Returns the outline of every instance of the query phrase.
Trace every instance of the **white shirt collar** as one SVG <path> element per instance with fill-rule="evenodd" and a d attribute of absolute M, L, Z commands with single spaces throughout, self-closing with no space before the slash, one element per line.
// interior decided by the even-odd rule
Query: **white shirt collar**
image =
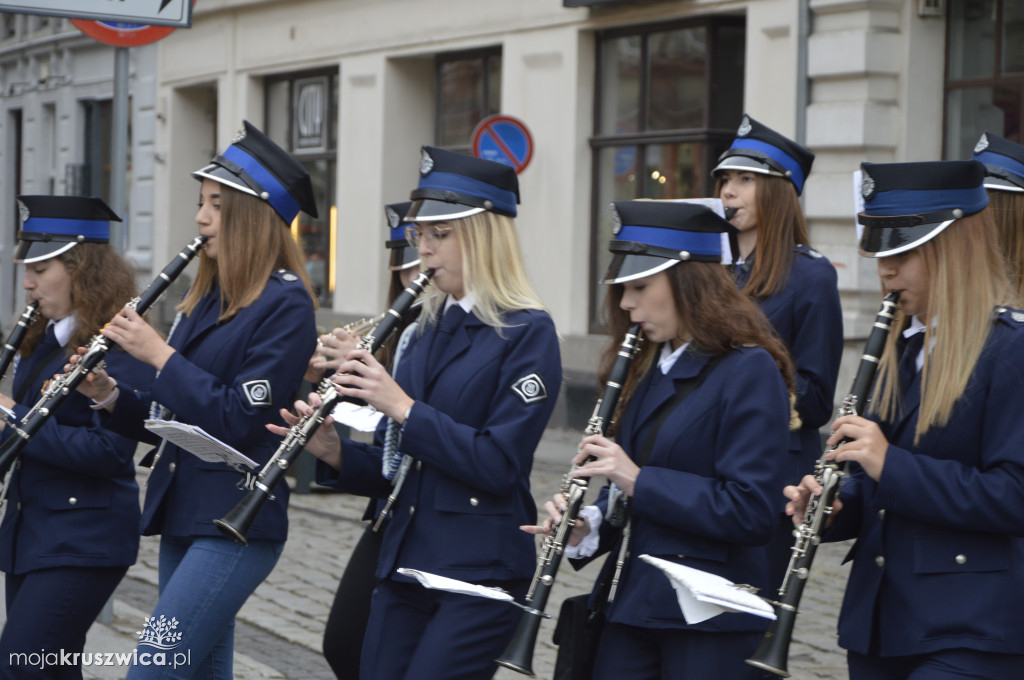
<path fill-rule="evenodd" d="M 908 339 L 915 334 L 925 332 L 926 328 L 925 326 L 918 316 L 915 315 L 911 317 L 911 323 L 903 332 L 904 337 Z"/>
<path fill-rule="evenodd" d="M 453 296 L 449 295 L 447 296 L 444 307 L 443 312 L 445 312 L 452 306 L 456 304 L 460 305 L 467 314 L 471 312 L 475 304 L 476 298 L 476 294 L 470 291 L 465 293 L 460 300 L 455 300 Z"/>
<path fill-rule="evenodd" d="M 664 375 L 668 373 L 686 349 L 690 343 L 685 343 L 675 350 L 672 350 L 671 345 L 668 341 L 662 344 L 661 354 L 658 361 L 658 367 Z"/>
<path fill-rule="evenodd" d="M 72 314 L 65 318 L 55 322 L 51 320 L 49 323 L 53 325 L 55 337 L 58 342 L 62 347 L 68 344 L 77 326 L 76 316 Z"/>

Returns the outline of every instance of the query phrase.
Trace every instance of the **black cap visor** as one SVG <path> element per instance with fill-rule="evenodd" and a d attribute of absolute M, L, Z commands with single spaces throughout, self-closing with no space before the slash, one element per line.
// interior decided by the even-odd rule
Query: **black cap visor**
<path fill-rule="evenodd" d="M 1024 192 L 1024 185 L 1021 183 L 1016 183 L 1008 179 L 989 175 L 985 177 L 984 183 L 984 187 L 989 190 L 1003 191 L 1008 192 Z"/>
<path fill-rule="evenodd" d="M 755 173 L 781 177 L 790 177 L 789 173 L 777 163 L 766 155 L 748 150 L 731 150 L 724 153 L 718 164 L 712 171 L 712 176 L 717 176 L 720 172 L 730 170 Z M 731 154 L 729 153 L 742 151 L 743 156 L 738 153 Z"/>
<path fill-rule="evenodd" d="M 259 196 L 260 187 L 251 177 L 235 164 L 219 156 L 214 161 L 200 169 L 191 173 L 194 178 L 200 181 L 204 179 L 210 179 L 233 188 L 239 191 L 255 196 Z M 228 166 L 233 166 L 233 170 Z"/>
<path fill-rule="evenodd" d="M 413 202 L 405 221 L 410 222 L 425 222 L 446 221 L 460 219 L 485 212 L 487 208 L 431 199 L 420 199 Z"/>
<path fill-rule="evenodd" d="M 610 263 L 602 284 L 617 284 L 647 277 L 655 274 L 681 262 L 679 259 L 668 259 L 655 256 L 624 253 L 615 253 Z"/>
<path fill-rule="evenodd" d="M 394 271 L 400 271 L 410 268 L 419 264 L 420 260 L 417 249 L 411 247 L 404 241 L 388 241 L 388 248 L 391 249 L 389 265 L 389 270 Z M 391 243 L 402 243 L 405 245 L 399 246 L 392 246 Z"/>
<path fill-rule="evenodd" d="M 865 224 L 860 243 L 860 254 L 867 257 L 878 258 L 891 256 L 909 251 L 932 239 L 956 220 L 951 219 L 943 221 L 903 227 L 882 227 Z"/>
<path fill-rule="evenodd" d="M 21 240 L 14 255 L 14 262 L 28 264 L 43 261 L 57 256 L 69 250 L 76 245 L 77 241 L 69 242 L 65 240 L 61 241 Z"/>

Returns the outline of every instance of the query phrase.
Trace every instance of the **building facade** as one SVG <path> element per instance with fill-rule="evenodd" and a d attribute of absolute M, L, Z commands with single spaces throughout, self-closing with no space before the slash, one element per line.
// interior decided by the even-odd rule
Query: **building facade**
<path fill-rule="evenodd" d="M 863 160 L 882 162 L 967 157 L 982 129 L 1016 139 L 1024 109 L 1024 10 L 1009 0 L 591 0 L 199 0 L 192 29 L 176 31 L 155 47 L 152 149 L 140 149 L 143 131 L 133 137 L 133 153 L 152 157 L 152 210 L 139 244 L 158 267 L 194 234 L 195 183 L 188 174 L 229 143 L 245 118 L 263 128 L 311 169 L 320 209 L 319 219 L 301 216 L 291 228 L 307 254 L 308 268 L 321 301 L 322 326 L 376 313 L 385 305 L 387 277 L 383 204 L 406 199 L 417 178 L 420 145 L 429 144 L 469 151 L 474 126 L 491 112 L 512 115 L 529 125 L 535 146 L 531 163 L 520 175 L 522 202 L 518 223 L 527 266 L 565 341 L 563 356 L 570 387 L 590 394 L 600 337 L 600 276 L 606 263 L 612 199 L 708 196 L 713 191 L 709 170 L 733 136 L 743 112 L 808 145 L 818 156 L 803 196 L 814 245 L 838 266 L 849 352 L 839 384 L 845 390 L 880 296 L 874 263 L 857 256 L 852 173 Z M 68 122 L 57 157 L 76 158 L 77 126 Z M 5 98 L 3 145 L 12 148 L 11 103 Z M 8 66 L 0 46 L 6 88 L 9 68 L 40 68 L 30 56 Z M 579 427 L 587 415 L 570 404 L 566 424 Z M 12 160 L 9 150 L 4 156 L 6 178 Z M 84 51 L 66 50 L 70 63 Z M 12 217 L 6 204 L 0 219 Z"/>

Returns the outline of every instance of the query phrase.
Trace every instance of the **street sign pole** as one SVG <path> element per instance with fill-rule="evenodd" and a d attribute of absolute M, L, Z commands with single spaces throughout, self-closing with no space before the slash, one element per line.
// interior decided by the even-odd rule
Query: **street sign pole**
<path fill-rule="evenodd" d="M 110 208 L 123 219 L 123 223 L 111 222 L 111 243 L 123 253 L 128 253 L 128 225 L 130 216 L 126 214 L 127 204 L 126 187 L 127 177 L 129 94 L 129 47 L 115 47 L 114 84 L 112 111 L 111 170 Z"/>

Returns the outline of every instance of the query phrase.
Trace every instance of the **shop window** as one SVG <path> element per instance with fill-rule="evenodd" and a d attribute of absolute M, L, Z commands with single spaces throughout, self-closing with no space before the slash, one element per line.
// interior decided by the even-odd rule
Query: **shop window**
<path fill-rule="evenodd" d="M 613 230 L 609 206 L 612 201 L 642 198 L 658 199 L 704 197 L 713 194 L 711 171 L 719 154 L 729 146 L 743 112 L 745 25 L 743 17 L 713 17 L 687 22 L 602 31 L 597 37 L 595 134 L 590 140 L 594 162 L 591 255 L 591 279 L 596 282 L 603 274 L 611 257 L 606 249 Z M 605 291 L 595 283 L 590 301 L 590 325 L 592 333 L 601 331 L 600 308 Z"/>
<path fill-rule="evenodd" d="M 500 112 L 501 102 L 501 75 L 502 59 L 500 47 L 474 51 L 442 54 L 436 58 L 436 145 L 449 149 L 469 153 L 471 149 L 472 133 L 478 123 L 488 116 Z"/>
<path fill-rule="evenodd" d="M 319 217 L 314 218 L 302 211 L 290 227 L 305 256 L 307 272 L 320 303 L 327 308 L 332 307 L 336 272 L 335 260 L 336 254 L 338 214 L 335 189 L 337 147 L 338 71 L 324 71 L 269 78 L 265 82 L 266 110 L 266 133 L 277 143 L 289 151 L 310 173 Z"/>
<path fill-rule="evenodd" d="M 987 131 L 1007 138 L 1018 143 L 1022 142 L 1021 129 L 1024 122 L 1024 4 L 1016 0 L 949 0 L 945 105 L 945 123 L 944 156 L 949 159 L 968 159 L 982 132 Z"/>

